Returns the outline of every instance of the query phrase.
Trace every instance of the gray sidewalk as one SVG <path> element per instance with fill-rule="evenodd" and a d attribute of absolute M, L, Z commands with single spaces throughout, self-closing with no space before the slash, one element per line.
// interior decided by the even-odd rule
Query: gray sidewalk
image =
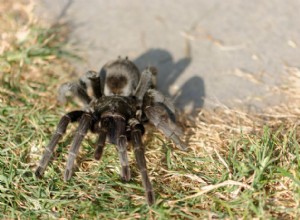
<path fill-rule="evenodd" d="M 223 1 L 219 0 L 193 0 L 163 1 L 159 0 L 145 1 L 137 0 L 115 1 L 93 0 L 40 0 L 36 11 L 44 19 L 52 23 L 60 21 L 66 22 L 71 26 L 70 41 L 86 61 L 82 63 L 74 63 L 80 73 L 90 69 L 99 70 L 104 63 L 120 56 L 128 56 L 141 68 L 151 65 L 157 66 L 159 71 L 158 80 L 159 89 L 165 94 L 173 97 L 176 104 L 179 108 L 191 110 L 201 107 L 209 107 L 221 104 L 246 108 L 257 109 L 271 106 L 284 101 L 288 98 L 279 93 L 274 92 L 275 87 L 284 85 L 288 67 L 300 67 L 300 21 L 299 17 L 300 7 L 300 1 L 296 0 L 283 1 L 279 0 L 254 0 L 250 1 L 232 0 Z"/>

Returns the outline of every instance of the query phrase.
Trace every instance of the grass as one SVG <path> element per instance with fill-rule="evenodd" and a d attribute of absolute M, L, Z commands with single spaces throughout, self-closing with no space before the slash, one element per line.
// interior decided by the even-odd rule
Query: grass
<path fill-rule="evenodd" d="M 298 219 L 300 214 L 299 202 L 300 198 L 300 161 L 298 121 L 300 112 L 297 106 L 298 96 L 288 105 L 279 106 L 260 114 L 251 114 L 223 107 L 213 110 L 203 110 L 191 121 L 184 117 L 180 119 L 186 128 L 186 138 L 190 147 L 189 152 L 181 152 L 152 127 L 147 128 L 152 135 L 145 135 L 146 153 L 148 168 L 156 194 L 157 200 L 154 206 L 148 207 L 145 203 L 143 189 L 132 151 L 129 152 L 133 178 L 128 184 L 119 180 L 119 164 L 114 146 L 107 146 L 102 159 L 99 163 L 93 159 L 95 136 L 90 134 L 83 143 L 80 154 L 77 160 L 78 167 L 70 182 L 65 183 L 62 178 L 68 149 L 76 126 L 71 126 L 64 138 L 60 143 L 43 179 L 39 180 L 34 177 L 33 173 L 44 147 L 48 142 L 60 118 L 66 111 L 78 108 L 74 102 L 62 107 L 56 101 L 56 92 L 60 82 L 67 81 L 72 69 L 65 58 L 73 55 L 65 50 L 65 27 L 44 28 L 32 19 L 31 5 L 27 6 L 20 1 L 9 2 L 1 2 L 0 11 L 0 25 L 3 30 L 1 37 L 0 54 L 0 167 L 0 218 L 5 219 L 54 219 L 58 218 L 101 219 L 171 219 L 227 218 Z M 292 86 L 288 91 L 296 92 Z"/>

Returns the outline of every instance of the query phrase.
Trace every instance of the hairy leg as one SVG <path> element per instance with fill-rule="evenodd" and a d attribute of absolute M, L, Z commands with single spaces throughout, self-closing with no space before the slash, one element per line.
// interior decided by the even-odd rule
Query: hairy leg
<path fill-rule="evenodd" d="M 98 99 L 99 98 L 102 96 L 101 82 L 100 75 L 94 71 L 88 71 L 86 74 L 87 78 L 90 80 L 94 96 Z"/>
<path fill-rule="evenodd" d="M 130 170 L 128 161 L 127 150 L 128 143 L 126 135 L 126 122 L 124 118 L 116 115 L 115 116 L 101 119 L 103 120 L 107 119 L 107 126 L 109 127 L 108 132 L 109 141 L 115 145 L 118 152 L 120 162 L 121 166 L 121 178 L 125 181 L 129 181 L 130 179 Z"/>
<path fill-rule="evenodd" d="M 150 87 L 152 83 L 152 73 L 149 68 L 146 68 L 141 74 L 141 76 L 137 87 L 134 93 L 137 99 L 142 101 L 145 94 Z"/>
<path fill-rule="evenodd" d="M 105 141 L 107 132 L 103 131 L 100 131 L 98 139 L 96 148 L 94 156 L 96 160 L 100 160 L 102 156 L 104 147 L 105 145 Z"/>
<path fill-rule="evenodd" d="M 166 97 L 160 92 L 157 90 L 153 89 L 149 89 L 146 96 L 147 98 L 151 99 L 151 103 L 161 103 L 167 107 L 171 112 L 174 115 L 176 110 L 174 105 L 170 98 Z"/>
<path fill-rule="evenodd" d="M 134 93 L 134 95 L 136 98 L 138 102 L 137 105 L 136 117 L 140 122 L 142 118 L 142 111 L 143 99 L 146 93 L 151 86 L 152 82 L 152 73 L 149 68 L 146 68 L 141 74 L 141 76 L 137 87 Z"/>
<path fill-rule="evenodd" d="M 141 173 L 142 180 L 145 191 L 147 202 L 151 206 L 155 201 L 154 191 L 153 190 L 152 185 L 148 176 L 146 164 L 145 155 L 145 150 L 144 146 L 142 142 L 142 132 L 139 126 L 135 125 L 136 126 L 132 126 L 131 137 L 132 145 L 133 143 L 134 152 L 138 167 Z"/>
<path fill-rule="evenodd" d="M 156 67 L 152 66 L 148 67 L 150 70 L 152 74 L 152 83 L 151 88 L 154 89 L 157 87 L 157 75 L 158 71 Z"/>
<path fill-rule="evenodd" d="M 35 172 L 35 175 L 40 178 L 43 174 L 49 162 L 55 148 L 55 147 L 65 132 L 69 123 L 77 121 L 83 114 L 85 112 L 81 111 L 75 111 L 68 113 L 62 117 L 59 123 L 55 132 L 46 148 L 42 158 L 39 163 L 39 165 Z"/>
<path fill-rule="evenodd" d="M 119 158 L 121 165 L 121 178 L 125 181 L 129 181 L 131 177 L 129 165 L 127 152 L 127 148 L 128 144 L 127 139 L 125 135 L 121 135 L 118 140 L 117 146 L 118 150 Z"/>
<path fill-rule="evenodd" d="M 101 156 L 102 158 L 103 151 L 105 144 L 106 139 L 108 130 L 107 131 L 109 124 L 109 119 L 107 118 L 105 118 L 101 120 L 101 123 L 99 123 L 97 128 L 96 131 L 99 135 L 95 152 L 94 156 L 96 160 L 100 160 Z"/>
<path fill-rule="evenodd" d="M 71 147 L 69 151 L 66 168 L 64 178 L 65 181 L 68 181 L 71 177 L 75 159 L 79 151 L 79 150 L 81 143 L 89 128 L 91 128 L 92 118 L 92 116 L 88 113 L 84 113 L 86 114 L 83 114 L 79 122 L 79 125 L 75 134 Z"/>
<path fill-rule="evenodd" d="M 104 147 L 105 146 L 105 142 L 107 131 L 101 130 L 99 133 L 99 135 L 96 148 L 94 155 L 94 156 L 96 160 L 100 160 L 102 156 Z"/>
<path fill-rule="evenodd" d="M 99 74 L 98 74 L 94 71 L 89 71 L 79 78 L 78 82 L 70 82 L 62 84 L 59 89 L 58 96 L 58 100 L 63 103 L 66 101 L 66 98 L 69 92 L 76 96 L 82 101 L 84 105 L 88 105 L 91 101 L 91 99 L 88 94 L 87 91 L 88 86 L 90 83 L 93 91 L 93 93 L 96 98 L 100 98 L 102 95 L 101 82 Z"/>
<path fill-rule="evenodd" d="M 66 97 L 68 96 L 68 93 L 71 93 L 76 96 L 82 101 L 84 105 L 88 105 L 90 103 L 91 99 L 87 93 L 87 91 L 85 87 L 81 84 L 75 83 L 65 83 L 61 85 L 58 92 L 58 100 L 63 103 L 67 102 L 66 101 Z"/>
<path fill-rule="evenodd" d="M 172 122 L 166 110 L 161 106 L 147 106 L 144 111 L 147 117 L 150 121 L 152 123 L 168 138 L 172 139 L 173 141 L 179 149 L 183 150 L 187 150 L 187 148 L 185 144 L 180 140 L 180 136 L 182 136 L 182 131 L 176 124 Z"/>

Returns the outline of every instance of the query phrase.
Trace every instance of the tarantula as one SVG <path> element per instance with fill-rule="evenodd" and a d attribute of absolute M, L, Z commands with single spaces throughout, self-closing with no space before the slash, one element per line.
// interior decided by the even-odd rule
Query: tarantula
<path fill-rule="evenodd" d="M 125 181 L 129 181 L 131 177 L 127 153 L 128 142 L 132 144 L 136 161 L 141 174 L 143 185 L 145 189 L 146 199 L 149 205 L 153 204 L 155 200 L 153 189 L 147 173 L 145 155 L 145 148 L 142 141 L 142 136 L 145 131 L 143 124 L 149 121 L 165 135 L 172 140 L 180 150 L 186 150 L 185 144 L 180 140 L 181 130 L 171 119 L 170 115 L 175 113 L 175 108 L 171 101 L 155 89 L 154 76 L 157 70 L 153 67 L 146 68 L 141 74 L 135 64 L 126 58 L 124 59 L 119 58 L 106 64 L 99 73 L 90 71 L 80 78 L 78 83 L 67 83 L 62 85 L 59 90 L 59 95 L 60 99 L 65 99 L 67 93 L 70 92 L 81 100 L 85 105 L 84 110 L 78 110 L 69 112 L 62 117 L 53 136 L 46 148 L 38 167 L 35 172 L 36 177 L 41 178 L 48 164 L 55 147 L 65 132 L 69 123 L 78 121 L 79 124 L 69 151 L 66 167 L 63 180 L 68 181 L 71 177 L 75 159 L 84 137 L 89 130 L 98 135 L 94 156 L 96 160 L 100 159 L 102 155 L 106 140 L 115 145 L 118 151 L 121 168 L 121 178 Z M 93 99 L 89 96 L 87 90 L 89 84 L 93 93 Z"/>

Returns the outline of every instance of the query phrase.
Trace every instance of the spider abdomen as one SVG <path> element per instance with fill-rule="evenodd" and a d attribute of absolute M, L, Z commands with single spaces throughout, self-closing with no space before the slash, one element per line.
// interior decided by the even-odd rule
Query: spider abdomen
<path fill-rule="evenodd" d="M 140 73 L 137 67 L 132 62 L 127 59 L 118 59 L 118 60 L 111 62 L 107 63 L 102 69 L 100 74 L 101 74 L 105 82 L 104 83 L 104 94 L 107 96 L 119 95 L 126 96 L 132 95 L 133 91 L 135 90 L 137 86 L 139 81 Z"/>

